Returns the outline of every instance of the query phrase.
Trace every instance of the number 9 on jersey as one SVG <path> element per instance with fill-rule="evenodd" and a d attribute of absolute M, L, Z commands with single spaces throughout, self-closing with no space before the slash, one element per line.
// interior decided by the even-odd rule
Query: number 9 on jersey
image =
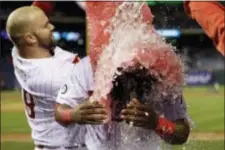
<path fill-rule="evenodd" d="M 34 100 L 32 95 L 27 92 L 28 91 L 23 90 L 23 99 L 24 101 L 27 114 L 30 118 L 35 118 L 35 114 L 34 109 L 35 105 Z"/>

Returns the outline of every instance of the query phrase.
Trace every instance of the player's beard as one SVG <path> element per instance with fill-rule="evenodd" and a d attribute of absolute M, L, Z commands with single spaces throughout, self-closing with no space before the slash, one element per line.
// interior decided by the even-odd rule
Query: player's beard
<path fill-rule="evenodd" d="M 56 41 L 51 33 L 48 38 L 44 38 L 46 39 L 40 37 L 37 35 L 35 35 L 38 40 L 39 44 L 39 46 L 47 50 L 52 54 L 50 55 L 54 55 L 54 50 L 56 46 Z"/>
<path fill-rule="evenodd" d="M 50 45 L 50 49 L 49 49 L 52 56 L 54 55 L 54 50 L 57 44 L 57 43 L 56 39 L 52 36 L 51 38 Z"/>

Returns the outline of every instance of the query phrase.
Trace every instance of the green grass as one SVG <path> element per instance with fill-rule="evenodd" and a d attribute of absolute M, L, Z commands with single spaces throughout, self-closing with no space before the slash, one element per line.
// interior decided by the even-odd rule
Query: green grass
<path fill-rule="evenodd" d="M 204 87 L 198 88 L 185 88 L 184 93 L 186 102 L 188 106 L 188 112 L 195 124 L 196 125 L 192 132 L 224 132 L 224 87 L 222 87 L 219 93 L 214 93 L 207 88 Z M 1 133 L 5 134 L 10 133 L 30 133 L 30 129 L 26 120 L 23 108 L 20 112 L 1 112 Z M 224 150 L 224 141 L 190 141 L 186 144 L 181 146 L 173 146 L 171 150 Z M 13 104 L 14 106 L 22 103 L 21 96 L 19 91 L 7 91 L 1 93 L 1 108 L 5 107 L 9 107 Z M 33 150 L 33 142 L 2 142 L 1 145 L 1 150 Z"/>
<path fill-rule="evenodd" d="M 224 131 L 224 88 L 221 89 L 219 93 L 214 93 L 208 89 L 206 88 L 186 88 L 184 92 L 185 97 L 188 108 L 188 112 L 195 125 L 194 132 L 219 132 Z"/>
<path fill-rule="evenodd" d="M 13 91 L 5 91 L 1 92 L 1 103 L 2 105 L 7 104 L 9 104 L 13 102 L 14 103 L 21 103 L 22 99 L 21 101 L 22 97 L 21 99 L 21 92 L 17 90 Z"/>
<path fill-rule="evenodd" d="M 1 143 L 1 150 L 33 150 L 34 148 L 34 147 L 33 143 L 29 142 L 5 142 Z"/>
<path fill-rule="evenodd" d="M 224 150 L 224 141 L 220 140 L 222 141 L 191 141 L 184 145 L 180 146 L 173 146 L 172 150 Z"/>
<path fill-rule="evenodd" d="M 25 114 L 24 112 L 1 112 L 1 132 L 2 134 L 9 133 L 30 133 L 30 129 L 28 125 L 28 123 L 26 119 Z"/>

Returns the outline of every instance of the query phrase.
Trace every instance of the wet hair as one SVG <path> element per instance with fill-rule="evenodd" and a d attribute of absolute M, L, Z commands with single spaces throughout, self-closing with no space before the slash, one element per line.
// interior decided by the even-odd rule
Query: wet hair
<path fill-rule="evenodd" d="M 141 68 L 138 68 L 134 70 L 129 72 L 123 71 L 121 75 L 116 77 L 116 78 L 113 82 L 113 87 L 110 94 L 112 100 L 112 104 L 116 105 L 114 106 L 113 115 L 114 117 L 113 118 L 118 121 L 120 120 L 118 117 L 121 110 L 121 109 L 125 108 L 132 98 L 137 98 L 141 103 L 145 103 L 146 101 L 146 96 L 144 95 L 150 95 L 147 93 L 151 92 L 153 86 L 151 85 L 155 84 L 156 80 L 152 76 L 148 74 L 148 70 L 144 68 L 140 69 Z M 120 67 L 118 70 L 122 71 L 121 70 Z"/>

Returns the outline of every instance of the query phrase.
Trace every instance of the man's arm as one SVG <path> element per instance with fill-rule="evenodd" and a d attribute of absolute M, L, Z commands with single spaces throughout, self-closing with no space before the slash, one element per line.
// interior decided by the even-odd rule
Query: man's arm
<path fill-rule="evenodd" d="M 74 66 L 71 73 L 68 77 L 68 81 L 63 85 L 59 91 L 58 98 L 57 96 L 56 102 L 58 103 L 55 108 L 55 119 L 62 124 L 78 123 L 79 124 L 98 124 L 103 123 L 104 120 L 108 118 L 107 116 L 107 112 L 105 106 L 96 101 L 97 102 L 91 102 L 87 100 L 89 96 L 89 92 L 87 92 L 91 89 L 92 83 L 92 69 L 91 67 L 90 60 L 88 57 L 81 59 L 79 63 L 75 65 Z"/>
<path fill-rule="evenodd" d="M 103 123 L 103 121 L 107 119 L 107 112 L 104 106 L 98 103 L 99 102 L 93 103 L 86 101 L 83 103 L 78 105 L 73 108 L 68 105 L 64 104 L 57 104 L 55 110 L 55 120 L 64 125 L 66 125 L 71 123 L 84 124 L 99 124 Z"/>
<path fill-rule="evenodd" d="M 53 1 L 34 1 L 32 4 L 32 6 L 34 6 L 38 7 L 44 11 L 47 16 L 50 16 L 53 11 L 55 4 L 55 2 Z"/>
<path fill-rule="evenodd" d="M 225 50 L 224 43 L 225 39 L 224 35 L 225 25 L 225 10 L 224 6 L 223 6 L 217 2 L 209 2 L 211 1 L 205 2 L 189 1 L 185 1 L 184 3 L 184 7 L 186 12 L 191 18 L 196 20 L 206 33 L 213 41 L 214 44 L 219 52 L 224 56 Z"/>
<path fill-rule="evenodd" d="M 156 114 L 153 110 L 145 105 L 140 103 L 138 100 L 134 99 L 128 104 L 127 108 L 121 111 L 121 118 L 127 121 L 128 122 L 133 122 L 134 126 L 136 126 L 148 129 L 155 130 L 158 135 L 165 141 L 170 144 L 182 144 L 186 142 L 188 138 L 190 130 L 189 124 L 188 123 L 186 119 L 175 119 L 175 121 L 170 120 L 165 117 L 161 117 Z M 173 111 L 176 112 L 176 111 L 177 110 Z M 174 112 L 169 112 L 172 113 Z"/>
<path fill-rule="evenodd" d="M 178 145 L 184 144 L 187 140 L 190 132 L 190 128 L 187 120 L 185 119 L 180 119 L 175 121 L 171 121 L 165 118 L 160 118 L 159 116 L 158 120 L 159 121 L 156 128 L 155 130 L 158 135 L 166 142 L 170 144 L 176 145 L 180 144 Z M 160 122 L 159 120 L 161 120 L 162 123 L 159 123 Z M 173 128 L 172 130 L 170 129 Z M 173 132 L 170 132 L 171 131 Z"/>
<path fill-rule="evenodd" d="M 186 142 L 188 138 L 190 132 L 190 128 L 189 123 L 187 117 L 187 109 L 184 97 L 182 96 L 180 96 L 173 102 L 168 101 L 163 104 L 164 108 L 163 107 L 163 112 L 166 120 L 168 120 L 168 122 L 172 122 L 176 125 L 175 126 L 173 134 L 163 134 L 163 132 L 160 136 L 167 142 L 171 144 L 182 144 Z M 160 128 L 163 129 L 163 126 L 161 126 L 158 131 L 156 128 L 156 132 L 160 133 Z M 163 117 L 162 120 L 164 119 Z M 164 124 L 163 122 L 162 125 Z"/>

